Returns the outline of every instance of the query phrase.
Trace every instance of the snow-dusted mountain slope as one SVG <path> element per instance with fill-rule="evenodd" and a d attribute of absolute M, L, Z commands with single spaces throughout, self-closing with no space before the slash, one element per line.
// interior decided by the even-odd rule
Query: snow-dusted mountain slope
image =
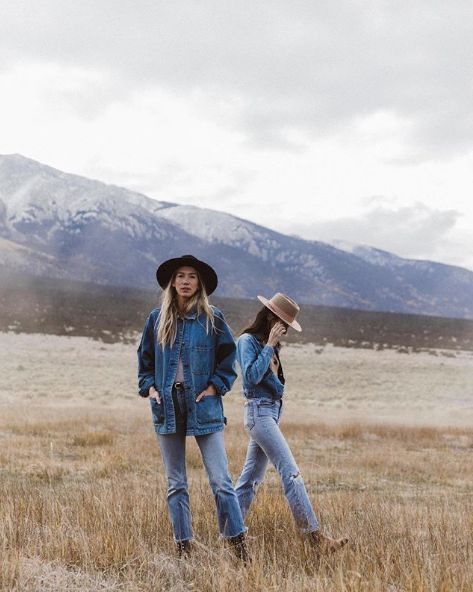
<path fill-rule="evenodd" d="M 351 242 L 339 240 L 334 240 L 329 242 L 335 247 L 348 253 L 353 254 L 366 261 L 376 265 L 394 268 L 408 267 L 423 268 L 433 268 L 442 264 L 432 262 L 425 260 L 419 260 L 407 259 L 386 251 L 368 245 L 351 243 Z M 464 270 L 468 274 L 468 270 Z M 455 268 L 460 270 L 462 268 Z"/>
<path fill-rule="evenodd" d="M 19 155 L 0 156 L 0 266 L 40 275 L 85 279 L 101 283 L 149 287 L 154 285 L 156 265 L 165 258 L 188 253 L 204 258 L 216 268 L 219 274 L 219 295 L 254 297 L 258 292 L 269 296 L 276 290 L 285 292 L 302 302 L 359 308 L 465 317 L 473 317 L 473 272 L 431 262 L 410 261 L 380 250 L 362 246 L 332 245 L 285 235 L 226 213 L 190 206 L 157 201 L 126 189 L 62 172 Z"/>
<path fill-rule="evenodd" d="M 127 234 L 137 236 L 142 229 L 137 222 L 142 215 L 144 220 L 149 212 L 154 213 L 169 205 L 128 190 L 75 175 L 67 174 L 18 155 L 0 156 L 0 216 L 2 211 L 6 224 L 11 230 L 29 234 L 31 238 L 47 241 L 50 234 L 61 228 L 67 228 L 72 232 L 77 231 L 82 222 L 99 221 L 106 228 L 113 230 L 120 228 Z"/>

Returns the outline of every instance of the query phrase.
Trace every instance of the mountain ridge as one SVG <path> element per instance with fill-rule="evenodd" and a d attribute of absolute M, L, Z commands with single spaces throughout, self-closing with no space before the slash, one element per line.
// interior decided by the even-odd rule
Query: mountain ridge
<path fill-rule="evenodd" d="M 11 254 L 14 243 L 29 250 L 17 250 L 14 258 L 0 241 L 0 264 L 8 268 L 19 268 L 36 274 L 127 286 L 150 287 L 158 262 L 169 257 L 191 252 L 215 266 L 219 273 L 219 295 L 224 296 L 252 297 L 259 293 L 287 292 L 300 302 L 354 308 L 469 318 L 473 318 L 473 272 L 462 268 L 433 262 L 404 259 L 380 249 L 359 244 L 349 252 L 332 244 L 289 236 L 227 213 L 152 199 L 140 193 L 58 170 L 20 155 L 0 155 L 0 238 L 9 242 Z"/>

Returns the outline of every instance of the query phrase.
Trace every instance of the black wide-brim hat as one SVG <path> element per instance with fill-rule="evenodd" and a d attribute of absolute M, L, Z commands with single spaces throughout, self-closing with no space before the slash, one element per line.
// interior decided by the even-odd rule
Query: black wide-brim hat
<path fill-rule="evenodd" d="M 218 278 L 216 273 L 211 266 L 191 255 L 184 255 L 177 258 L 173 258 L 165 261 L 159 266 L 156 272 L 156 277 L 159 285 L 164 289 L 166 288 L 174 273 L 179 267 L 188 266 L 195 268 L 198 272 L 201 279 L 205 287 L 206 293 L 209 295 L 214 292 L 218 284 Z"/>

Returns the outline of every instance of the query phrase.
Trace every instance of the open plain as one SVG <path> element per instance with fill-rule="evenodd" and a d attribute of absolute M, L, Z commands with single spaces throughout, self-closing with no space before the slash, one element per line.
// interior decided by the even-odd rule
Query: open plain
<path fill-rule="evenodd" d="M 275 470 L 269 470 L 248 519 L 252 563 L 247 569 L 235 563 L 218 538 L 214 505 L 195 442 L 189 438 L 188 467 L 196 544 L 195 554 L 184 562 L 175 558 L 165 499 L 165 481 L 147 402 L 136 396 L 136 344 L 105 343 L 84 337 L 0 333 L 0 589 L 23 591 L 152 591 L 160 590 L 237 591 L 430 591 L 457 592 L 473 590 L 473 352 L 370 350 L 290 344 L 281 351 L 288 386 L 282 427 L 292 448 L 324 529 L 334 535 L 349 535 L 351 544 L 341 553 L 318 562 L 296 534 Z M 237 384 L 224 401 L 228 423 L 226 441 L 232 475 L 236 478 L 243 463 L 247 440 L 242 424 L 243 401 Z"/>

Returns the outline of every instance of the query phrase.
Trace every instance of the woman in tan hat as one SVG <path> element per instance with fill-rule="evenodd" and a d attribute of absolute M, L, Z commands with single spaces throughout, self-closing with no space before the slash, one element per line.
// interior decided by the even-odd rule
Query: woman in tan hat
<path fill-rule="evenodd" d="M 269 300 L 261 296 L 257 298 L 264 304 L 252 324 L 243 331 L 237 343 L 237 356 L 242 372 L 243 393 L 246 399 L 245 408 L 245 427 L 250 437 L 245 463 L 235 489 L 244 519 L 254 498 L 258 486 L 263 480 L 269 461 L 273 464 L 279 473 L 287 500 L 298 528 L 318 553 L 335 551 L 346 544 L 347 538 L 334 539 L 322 534 L 300 472 L 287 442 L 279 427 L 283 403 L 283 396 L 285 379 L 279 355 L 281 338 L 290 326 L 300 332 L 301 327 L 296 318 L 300 308 L 292 299 L 278 292 Z"/>

